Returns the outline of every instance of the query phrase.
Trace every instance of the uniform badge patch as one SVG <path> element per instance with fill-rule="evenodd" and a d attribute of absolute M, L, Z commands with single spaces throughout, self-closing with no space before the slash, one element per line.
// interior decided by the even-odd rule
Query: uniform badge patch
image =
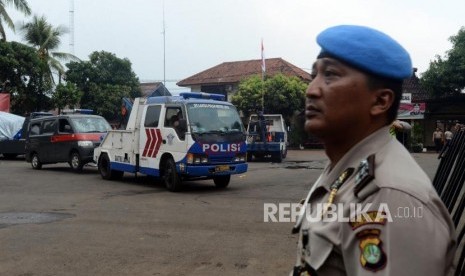
<path fill-rule="evenodd" d="M 383 225 L 386 223 L 387 219 L 387 215 L 385 212 L 373 211 L 368 211 L 368 212 L 360 214 L 350 219 L 349 223 L 352 228 L 352 230 L 354 230 L 364 225 L 371 224 L 378 224 Z"/>
<path fill-rule="evenodd" d="M 356 237 L 360 239 L 359 246 L 360 250 L 361 248 L 360 262 L 363 268 L 375 272 L 382 269 L 386 266 L 387 261 L 387 257 L 382 248 L 383 244 L 379 236 L 380 236 L 381 231 L 377 229 L 370 229 L 359 232 Z"/>

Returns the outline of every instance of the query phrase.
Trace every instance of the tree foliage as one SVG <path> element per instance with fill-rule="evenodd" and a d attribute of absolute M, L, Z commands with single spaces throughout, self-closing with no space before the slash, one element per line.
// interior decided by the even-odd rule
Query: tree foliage
<path fill-rule="evenodd" d="M 82 92 L 78 90 L 75 84 L 69 82 L 65 84 L 58 84 L 52 97 L 52 102 L 54 106 L 60 110 L 57 111 L 61 112 L 62 109 L 66 107 L 72 108 L 76 107 L 79 103 L 82 96 Z"/>
<path fill-rule="evenodd" d="M 17 114 L 23 115 L 30 112 L 39 110 L 43 108 L 46 109 L 50 107 L 50 103 L 49 98 L 42 92 L 51 90 L 48 84 L 42 82 L 41 77 L 47 65 L 40 59 L 34 48 L 15 42 L 4 42 L 0 41 L 0 84 L 7 83 L 6 89 L 11 93 L 11 112 Z"/>
<path fill-rule="evenodd" d="M 453 36 L 449 39 L 452 44 L 452 49 L 447 52 L 444 58 L 442 58 L 438 55 L 435 60 L 431 61 L 428 70 L 422 74 L 421 83 L 426 90 L 434 97 L 459 95 L 465 87 L 465 29 L 463 26 L 459 31 L 457 35 Z"/>
<path fill-rule="evenodd" d="M 103 116 L 109 120 L 113 121 L 117 119 L 119 115 L 122 97 L 129 97 L 134 98 L 140 96 L 139 80 L 131 68 L 131 62 L 127 59 L 118 58 L 115 54 L 103 51 L 91 53 L 89 61 L 81 61 L 77 62 L 73 61 L 67 64 L 68 70 L 66 73 L 66 78 L 67 82 L 74 83 L 79 90 L 83 93 L 80 103 L 81 107 L 93 109 L 98 114 Z"/>
<path fill-rule="evenodd" d="M 259 75 L 253 76 L 241 82 L 237 92 L 232 98 L 232 103 L 238 107 L 243 113 L 247 117 L 251 114 L 256 112 L 262 109 L 262 101 L 264 108 L 264 113 L 273 114 L 271 113 L 282 114 L 286 121 L 289 123 L 293 115 L 303 110 L 304 106 L 304 96 L 307 85 L 302 81 L 296 77 L 288 77 L 281 74 L 277 74 L 262 81 Z"/>
<path fill-rule="evenodd" d="M 238 109 L 238 110 L 242 111 L 245 117 L 249 117 L 251 113 L 252 114 L 257 112 L 257 110 L 261 110 L 262 104 L 262 97 L 265 85 L 260 76 L 256 75 L 244 80 L 240 82 L 237 92 L 232 97 L 231 101 Z"/>
<path fill-rule="evenodd" d="M 13 21 L 10 17 L 6 11 L 6 6 L 9 5 L 13 5 L 15 9 L 16 9 L 26 15 L 30 15 L 31 11 L 29 6 L 26 0 L 0 0 L 0 40 L 5 41 L 6 41 L 6 36 L 4 27 L 3 23 L 6 23 L 11 30 L 15 31 L 15 27 Z"/>
<path fill-rule="evenodd" d="M 68 32 L 67 28 L 61 25 L 56 27 L 51 25 L 44 16 L 40 16 L 34 15 L 31 21 L 23 24 L 20 28 L 25 41 L 30 45 L 36 48 L 41 59 L 45 61 L 48 65 L 47 69 L 44 73 L 44 81 L 54 83 L 53 73 L 57 73 L 60 79 L 65 72 L 65 69 L 59 61 L 80 60 L 72 54 L 56 51 L 60 45 L 61 41 L 61 36 Z"/>

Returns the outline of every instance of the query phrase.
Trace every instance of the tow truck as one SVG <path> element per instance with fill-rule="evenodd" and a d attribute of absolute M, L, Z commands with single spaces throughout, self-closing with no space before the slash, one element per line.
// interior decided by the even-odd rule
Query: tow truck
<path fill-rule="evenodd" d="M 254 158 L 261 159 L 265 157 L 271 157 L 272 160 L 277 163 L 281 163 L 287 154 L 287 132 L 285 128 L 284 120 L 281 114 L 262 114 L 260 111 L 258 114 L 254 114 L 250 116 L 248 128 L 247 147 L 247 161 L 251 162 Z"/>
<path fill-rule="evenodd" d="M 229 184 L 231 175 L 245 173 L 248 167 L 246 160 L 246 139 L 245 130 L 235 106 L 228 102 L 224 101 L 224 95 L 205 93 L 186 92 L 176 96 L 163 96 L 144 98 L 136 98 L 133 103 L 126 128 L 122 130 L 110 130 L 103 139 L 99 147 L 94 150 L 94 157 L 103 180 L 121 179 L 125 173 L 143 174 L 158 177 L 162 180 L 169 191 L 177 192 L 181 190 L 183 180 L 212 179 L 218 188 L 226 188 Z"/>

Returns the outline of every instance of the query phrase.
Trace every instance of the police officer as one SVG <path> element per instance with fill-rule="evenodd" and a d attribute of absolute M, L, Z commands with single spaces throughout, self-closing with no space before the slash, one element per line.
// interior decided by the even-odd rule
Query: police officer
<path fill-rule="evenodd" d="M 321 50 L 313 67 L 313 79 L 306 92 L 305 130 L 322 139 L 330 162 L 310 191 L 303 204 L 301 215 L 292 231 L 299 234 L 297 260 L 292 275 L 377 275 L 448 275 L 454 272 L 453 261 L 455 250 L 455 230 L 448 213 L 427 176 L 404 147 L 389 134 L 389 126 L 396 118 L 400 100 L 403 80 L 411 76 L 413 71 L 410 56 L 400 44 L 387 35 L 377 30 L 363 26 L 343 25 L 326 29 L 316 37 Z"/>

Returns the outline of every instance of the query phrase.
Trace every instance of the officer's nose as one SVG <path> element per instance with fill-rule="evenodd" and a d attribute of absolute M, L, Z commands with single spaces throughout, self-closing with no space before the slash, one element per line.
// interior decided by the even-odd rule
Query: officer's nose
<path fill-rule="evenodd" d="M 313 98 L 320 97 L 321 95 L 321 87 L 320 83 L 321 83 L 320 79 L 317 74 L 309 84 L 306 91 L 306 97 L 309 98 Z"/>

